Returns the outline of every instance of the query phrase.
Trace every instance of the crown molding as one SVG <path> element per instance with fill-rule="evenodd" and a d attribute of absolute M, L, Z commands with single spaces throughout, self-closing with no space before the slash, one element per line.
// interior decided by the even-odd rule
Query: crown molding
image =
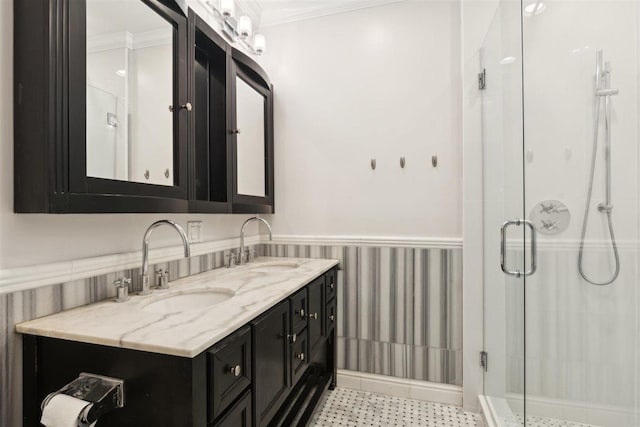
<path fill-rule="evenodd" d="M 353 1 L 347 2 L 339 1 L 307 3 L 304 7 L 296 8 L 292 8 L 288 11 L 276 11 L 270 12 L 268 8 L 263 8 L 262 14 L 261 27 L 266 27 L 279 25 L 322 17 L 340 14 L 373 7 L 383 6 L 395 3 L 406 1 L 407 0 L 363 0 L 359 1 Z"/>

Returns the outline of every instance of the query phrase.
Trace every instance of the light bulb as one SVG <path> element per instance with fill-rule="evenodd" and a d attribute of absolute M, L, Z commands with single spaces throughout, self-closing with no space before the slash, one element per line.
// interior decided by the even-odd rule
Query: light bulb
<path fill-rule="evenodd" d="M 238 31 L 240 38 L 245 39 L 251 36 L 252 32 L 252 25 L 251 20 L 248 16 L 244 15 L 239 18 L 238 23 L 237 31 Z"/>
<path fill-rule="evenodd" d="M 265 52 L 266 50 L 266 39 L 264 35 L 260 34 L 256 34 L 254 37 L 254 41 L 253 45 L 254 45 L 255 52 L 259 55 Z"/>
<path fill-rule="evenodd" d="M 234 0 L 220 0 L 220 10 L 224 17 L 233 17 L 233 16 L 235 12 L 235 5 Z"/>

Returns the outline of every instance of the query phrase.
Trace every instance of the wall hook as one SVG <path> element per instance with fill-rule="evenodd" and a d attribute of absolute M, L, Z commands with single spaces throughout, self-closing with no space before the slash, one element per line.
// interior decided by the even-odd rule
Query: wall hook
<path fill-rule="evenodd" d="M 437 167 L 438 163 L 438 159 L 437 155 L 432 155 L 431 162 L 433 167 Z"/>
<path fill-rule="evenodd" d="M 406 162 L 405 158 L 406 157 L 402 156 L 400 158 L 400 164 L 401 168 L 405 168 Z"/>
<path fill-rule="evenodd" d="M 373 170 L 377 169 L 376 168 L 376 160 L 375 158 L 371 158 L 370 163 L 372 171 Z"/>

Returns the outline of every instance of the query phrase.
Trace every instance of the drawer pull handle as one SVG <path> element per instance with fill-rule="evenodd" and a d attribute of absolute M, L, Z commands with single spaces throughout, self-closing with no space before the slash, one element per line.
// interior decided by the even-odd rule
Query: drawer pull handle
<path fill-rule="evenodd" d="M 236 377 L 240 376 L 241 372 L 241 366 L 239 365 L 235 365 L 237 366 L 232 366 L 228 368 L 228 373 L 232 374 Z"/>
<path fill-rule="evenodd" d="M 301 310 L 297 310 L 295 313 L 299 315 L 299 316 L 303 318 L 307 317 L 305 315 L 305 311 L 304 309 L 299 309 Z"/>
<path fill-rule="evenodd" d="M 295 343 L 297 340 L 297 335 L 294 333 L 295 334 L 291 334 L 287 335 L 287 337 L 290 342 L 291 343 Z"/>
<path fill-rule="evenodd" d="M 335 317 L 334 315 L 329 315 L 328 318 L 330 321 L 334 321 Z"/>
<path fill-rule="evenodd" d="M 296 358 L 302 361 L 304 361 L 305 357 L 305 354 L 303 353 L 299 353 L 295 355 Z"/>
<path fill-rule="evenodd" d="M 318 313 L 311 313 L 307 316 L 310 318 L 314 319 L 318 319 Z"/>

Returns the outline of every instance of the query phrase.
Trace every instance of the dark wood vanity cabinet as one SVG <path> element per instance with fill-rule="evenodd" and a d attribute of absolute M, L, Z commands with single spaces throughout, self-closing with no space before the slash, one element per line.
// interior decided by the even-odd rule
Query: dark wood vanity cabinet
<path fill-rule="evenodd" d="M 334 388 L 336 380 L 335 298 L 326 302 L 324 285 L 337 273 L 334 268 L 194 358 L 181 357 L 30 335 L 24 337 L 23 377 L 24 427 L 40 426 L 40 404 L 48 393 L 58 390 L 84 372 L 124 379 L 126 400 L 124 408 L 111 411 L 99 419 L 98 425 L 102 427 L 120 427 L 150 425 L 161 427 L 191 426 L 196 427 L 214 427 L 306 426 L 326 388 Z M 308 307 L 307 323 L 301 321 L 301 311 Z M 308 316 L 317 310 L 318 318 Z"/>
<path fill-rule="evenodd" d="M 130 0 L 121 4 L 123 19 L 119 20 L 110 3 L 82 0 L 14 0 L 14 212 L 19 213 L 111 213 L 143 212 L 210 213 L 272 213 L 274 204 L 273 161 L 273 88 L 265 72 L 251 58 L 236 50 L 180 0 Z M 253 108 L 256 99 L 260 104 L 259 109 Z"/>

